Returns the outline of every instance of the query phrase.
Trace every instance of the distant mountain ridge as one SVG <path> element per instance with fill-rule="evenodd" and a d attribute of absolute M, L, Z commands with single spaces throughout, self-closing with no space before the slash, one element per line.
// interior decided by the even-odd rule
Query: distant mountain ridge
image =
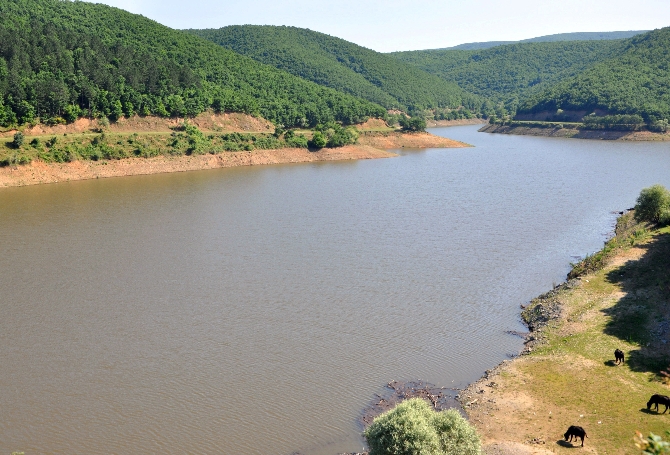
<path fill-rule="evenodd" d="M 244 25 L 202 30 L 185 30 L 187 32 L 211 41 L 233 51 L 316 83 L 381 105 L 388 109 L 398 109 L 411 112 L 439 108 L 458 108 L 464 105 L 474 112 L 479 110 L 482 100 L 456 85 L 388 55 L 380 53 L 341 39 L 307 29 L 297 27 Z"/>
<path fill-rule="evenodd" d="M 478 50 L 487 49 L 501 45 L 521 43 L 542 42 L 577 41 L 608 40 L 626 39 L 641 34 L 646 33 L 650 30 L 644 30 L 642 31 L 625 31 L 603 32 L 581 32 L 554 34 L 516 41 L 498 41 L 480 42 L 466 43 L 451 47 L 436 49 L 434 50 Z"/>
<path fill-rule="evenodd" d="M 400 52 L 388 54 L 442 78 L 456 83 L 464 89 L 487 98 L 496 104 L 503 103 L 506 111 L 514 113 L 519 102 L 523 102 L 530 95 L 578 74 L 599 62 L 617 55 L 625 48 L 625 40 L 595 40 L 587 41 L 545 42 L 509 44 L 481 50 L 437 50 Z M 497 112 L 505 114 L 499 106 Z"/>

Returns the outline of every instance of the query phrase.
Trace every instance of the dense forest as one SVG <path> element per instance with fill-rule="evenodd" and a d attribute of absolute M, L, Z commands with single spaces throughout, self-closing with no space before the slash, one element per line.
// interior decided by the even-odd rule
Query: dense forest
<path fill-rule="evenodd" d="M 670 117 L 670 28 L 663 28 L 625 41 L 626 45 L 619 55 L 605 60 L 575 76 L 561 81 L 557 84 L 531 96 L 520 105 L 519 113 L 526 114 L 546 112 L 552 115 L 560 111 L 585 111 L 589 113 L 596 111 L 612 115 L 640 115 L 651 128 L 663 129 Z"/>
<path fill-rule="evenodd" d="M 265 65 L 192 35 L 168 28 L 146 18 L 104 5 L 62 0 L 3 0 L 0 4 L 0 126 L 40 121 L 47 123 L 70 122 L 81 116 L 107 117 L 112 120 L 134 114 L 168 116 L 194 115 L 207 109 L 250 113 L 287 126 L 313 126 L 335 120 L 347 124 L 362 121 L 371 116 L 383 117 L 387 111 L 380 105 L 327 88 Z"/>
<path fill-rule="evenodd" d="M 624 40 L 592 40 L 590 41 L 548 42 L 513 44 L 505 45 L 477 51 L 451 50 L 438 50 L 397 52 L 390 55 L 449 81 L 455 82 L 464 89 L 487 98 L 497 105 L 502 103 L 507 112 L 514 116 L 518 104 L 530 95 L 579 73 L 599 62 L 620 53 L 626 45 Z"/>
<path fill-rule="evenodd" d="M 638 32 L 553 35 L 480 50 L 431 50 L 382 54 L 329 35 L 293 27 L 257 26 L 233 26 L 213 30 L 176 31 L 146 18 L 104 5 L 66 0 L 3 0 L 0 4 L 0 128 L 39 122 L 50 124 L 72 122 L 81 117 L 117 119 L 137 114 L 170 117 L 194 116 L 209 109 L 219 112 L 241 112 L 264 117 L 282 127 L 314 127 L 335 122 L 346 125 L 363 121 L 370 117 L 395 118 L 386 111 L 397 110 L 415 116 L 441 119 L 519 115 L 536 120 L 582 120 L 585 114 L 597 113 L 584 121 L 592 128 L 640 128 L 640 119 L 647 127 L 665 130 L 670 116 L 670 27 L 618 40 L 609 39 Z M 561 41 L 581 37 L 585 41 Z"/>
<path fill-rule="evenodd" d="M 463 106 L 474 112 L 479 112 L 483 100 L 468 93 L 455 84 L 434 76 L 392 57 L 325 34 L 294 27 L 260 26 L 246 25 L 204 30 L 187 30 L 190 32 L 234 51 L 316 83 L 377 103 L 387 108 L 413 112 L 442 108 L 455 109 Z"/>

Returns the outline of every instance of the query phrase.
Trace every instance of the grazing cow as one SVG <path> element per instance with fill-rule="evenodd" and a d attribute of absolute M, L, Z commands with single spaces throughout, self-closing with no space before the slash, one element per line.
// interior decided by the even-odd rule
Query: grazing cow
<path fill-rule="evenodd" d="M 650 410 L 652 405 L 655 405 L 655 409 L 657 413 L 659 409 L 659 404 L 665 405 L 665 410 L 662 412 L 665 413 L 670 405 L 670 397 L 658 394 L 653 394 L 647 404 L 647 409 Z"/>
<path fill-rule="evenodd" d="M 584 437 L 588 437 L 585 431 L 581 426 L 577 426 L 571 425 L 568 429 L 564 436 L 565 440 L 571 443 L 574 436 L 576 442 L 579 437 L 581 440 L 581 445 L 583 448 L 584 442 Z"/>
<path fill-rule="evenodd" d="M 620 349 L 616 349 L 614 352 L 615 358 L 615 363 L 617 364 L 624 363 L 624 353 Z"/>

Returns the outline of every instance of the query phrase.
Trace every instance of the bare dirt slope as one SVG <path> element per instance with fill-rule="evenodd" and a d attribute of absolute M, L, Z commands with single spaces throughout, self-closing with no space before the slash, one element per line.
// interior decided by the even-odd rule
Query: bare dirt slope
<path fill-rule="evenodd" d="M 180 118 L 144 117 L 134 116 L 130 118 L 122 118 L 118 121 L 104 127 L 98 119 L 81 118 L 71 124 L 50 126 L 40 124 L 33 127 L 25 128 L 22 132 L 27 136 L 60 135 L 64 134 L 96 132 L 102 128 L 111 133 L 135 133 L 162 132 L 169 133 L 185 120 Z M 204 112 L 189 121 L 203 131 L 239 132 L 254 133 L 274 133 L 274 126 L 267 120 L 240 113 L 222 113 Z M 0 137 L 11 137 L 18 130 L 10 130 L 0 134 Z"/>
<path fill-rule="evenodd" d="M 228 152 L 215 155 L 179 156 L 161 156 L 150 158 L 132 158 L 108 161 L 76 161 L 69 163 L 46 163 L 35 161 L 27 165 L 0 168 L 0 187 L 16 186 L 110 177 L 187 171 L 227 167 L 324 161 L 383 158 L 397 156 L 392 153 L 371 147 L 357 145 L 311 152 L 305 149 L 293 148 L 274 150 L 257 150 L 250 152 Z"/>

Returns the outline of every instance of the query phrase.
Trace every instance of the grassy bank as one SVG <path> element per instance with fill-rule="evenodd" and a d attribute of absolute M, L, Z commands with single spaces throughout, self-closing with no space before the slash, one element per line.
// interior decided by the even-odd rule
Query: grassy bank
<path fill-rule="evenodd" d="M 488 453 L 561 453 L 570 451 L 572 446 L 560 440 L 569 425 L 583 426 L 588 434 L 584 449 L 591 453 L 636 454 L 633 438 L 636 432 L 663 434 L 670 426 L 670 416 L 647 411 L 646 402 L 653 393 L 669 394 L 670 390 L 662 381 L 661 371 L 670 366 L 670 228 L 657 229 L 635 223 L 629 213 L 620 217 L 616 236 L 602 251 L 577 265 L 571 281 L 536 299 L 524 311 L 524 317 L 535 330 L 527 337 L 524 355 L 503 364 L 460 394 L 471 419 L 483 434 Z M 626 353 L 626 364 L 615 366 L 613 351 L 618 348 Z"/>

